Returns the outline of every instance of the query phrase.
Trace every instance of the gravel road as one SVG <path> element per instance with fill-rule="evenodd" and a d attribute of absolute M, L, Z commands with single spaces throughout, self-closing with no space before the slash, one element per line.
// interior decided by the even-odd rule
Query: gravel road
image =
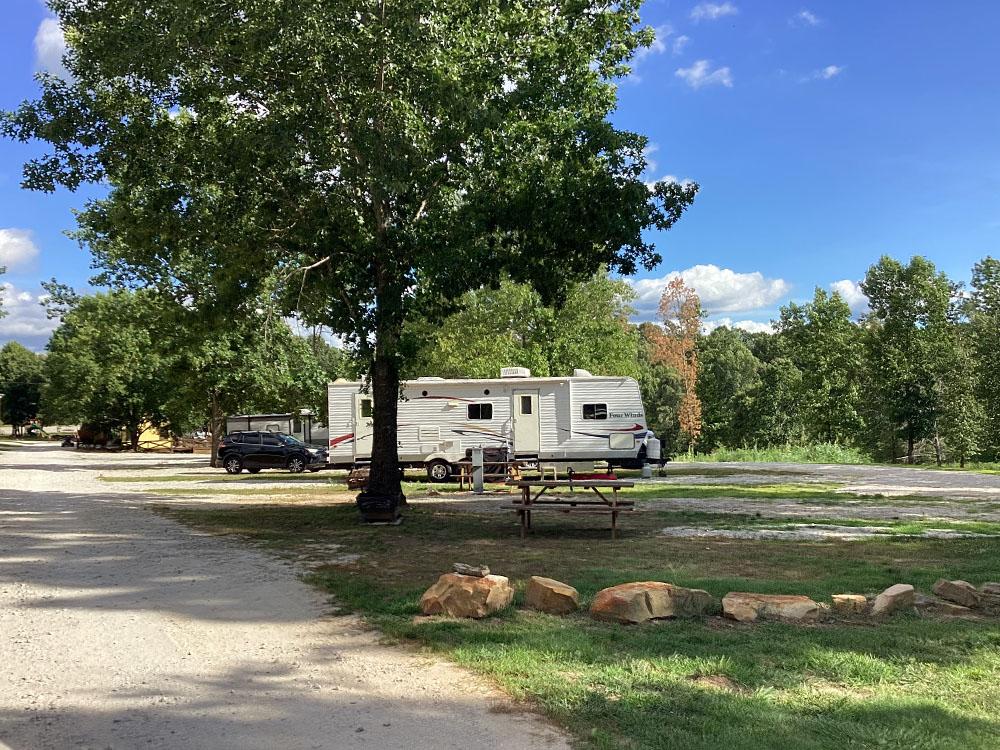
<path fill-rule="evenodd" d="M 566 737 L 536 716 L 515 710 L 490 687 L 457 667 L 403 649 L 383 646 L 353 618 L 331 616 L 329 603 L 298 579 L 296 568 L 244 545 L 195 532 L 143 509 L 141 490 L 98 482 L 97 475 L 202 465 L 205 458 L 88 454 L 37 444 L 0 452 L 0 747 L 16 750 L 171 748 L 294 750 L 312 748 L 503 749 L 568 748 Z"/>

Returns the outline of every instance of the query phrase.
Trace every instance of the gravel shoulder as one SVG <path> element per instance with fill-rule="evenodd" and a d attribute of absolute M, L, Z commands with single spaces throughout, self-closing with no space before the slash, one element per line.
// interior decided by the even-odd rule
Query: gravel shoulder
<path fill-rule="evenodd" d="M 0 461 L 0 746 L 17 750 L 80 747 L 109 748 L 413 748 L 569 748 L 565 736 L 535 715 L 518 711 L 488 685 L 463 670 L 433 658 L 382 644 L 354 618 L 332 616 L 330 602 L 298 579 L 299 569 L 254 549 L 228 540 L 199 534 L 141 507 L 164 499 L 142 496 L 140 488 L 98 482 L 99 474 L 193 470 L 205 458 L 89 454 L 39 444 L 2 452 Z"/>

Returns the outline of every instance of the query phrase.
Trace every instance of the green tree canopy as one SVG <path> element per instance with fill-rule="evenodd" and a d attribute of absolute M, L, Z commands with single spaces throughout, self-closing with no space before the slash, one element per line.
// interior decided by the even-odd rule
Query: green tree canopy
<path fill-rule="evenodd" d="M 776 327 L 783 352 L 801 374 L 795 396 L 807 438 L 814 441 L 843 443 L 853 441 L 861 430 L 862 421 L 859 413 L 863 365 L 861 341 L 862 331 L 852 320 L 850 308 L 836 292 L 829 294 L 817 287 L 812 301 L 801 305 L 793 303 L 781 308 Z"/>
<path fill-rule="evenodd" d="M 170 386 L 165 379 L 166 363 L 157 345 L 165 331 L 157 328 L 156 301 L 150 294 L 114 292 L 80 298 L 78 304 L 67 313 L 50 340 L 44 368 L 47 381 L 42 394 L 42 406 L 48 420 L 64 423 L 89 422 L 111 430 L 125 429 L 132 449 L 137 447 L 141 427 L 145 422 L 157 427 L 165 422 L 163 407 Z"/>
<path fill-rule="evenodd" d="M 753 396 L 760 386 L 762 365 L 745 342 L 742 333 L 727 327 L 718 327 L 699 342 L 699 373 L 697 393 L 702 405 L 703 429 L 700 448 L 707 451 L 720 446 L 738 447 L 747 444 L 752 430 L 751 420 Z"/>
<path fill-rule="evenodd" d="M 989 256 L 975 265 L 972 276 L 969 315 L 977 378 L 976 387 L 976 396 L 983 409 L 983 422 L 982 447 L 987 456 L 994 459 L 1000 458 L 1000 260 Z"/>
<path fill-rule="evenodd" d="M 540 295 L 529 285 L 502 279 L 498 287 L 469 292 L 460 300 L 458 309 L 438 327 L 424 320 L 416 322 L 407 337 L 421 343 L 408 369 L 409 376 L 434 375 L 444 377 L 497 377 L 501 367 L 523 365 L 539 376 L 569 375 L 577 367 L 594 373 L 638 377 L 640 344 L 637 329 L 629 323 L 633 293 L 628 284 L 608 278 L 604 272 L 599 274 L 570 288 L 562 305 L 555 307 L 545 305 Z"/>
<path fill-rule="evenodd" d="M 107 199 L 91 204 L 80 218 L 87 239 L 105 265 L 146 285 L 170 285 L 209 270 L 214 284 L 254 297 L 276 279 L 285 308 L 345 336 L 373 383 L 375 399 L 372 493 L 399 495 L 395 430 L 403 323 L 417 311 L 430 318 L 441 304 L 508 274 L 513 280 L 532 283 L 547 302 L 562 297 L 570 281 L 588 278 L 602 266 L 627 275 L 661 260 L 644 232 L 671 227 L 694 198 L 696 185 L 662 181 L 650 191 L 644 181 L 646 139 L 609 123 L 616 101 L 614 78 L 626 73 L 629 56 L 652 41 L 652 29 L 637 29 L 639 0 L 526 0 L 519 2 L 332 0 L 323 3 L 186 0 L 49 1 L 67 35 L 69 81 L 43 76 L 41 96 L 5 118 L 4 129 L 11 138 L 47 140 L 52 152 L 26 165 L 26 184 L 41 191 L 103 179 L 112 187 Z"/>
<path fill-rule="evenodd" d="M 895 437 L 900 434 L 905 441 L 907 461 L 913 462 L 915 441 L 934 436 L 938 416 L 940 391 L 938 385 L 946 369 L 955 357 L 952 327 L 958 322 L 957 287 L 926 258 L 915 256 L 907 265 L 884 255 L 867 273 L 860 287 L 868 297 L 871 311 L 867 317 L 866 355 L 869 365 L 869 375 L 866 379 L 866 400 L 870 424 L 881 427 L 872 437 L 889 436 L 889 443 L 874 446 L 885 457 L 894 458 Z"/>
<path fill-rule="evenodd" d="M 11 341 L 0 348 L 0 393 L 3 393 L 2 404 L 3 421 L 10 422 L 16 435 L 21 425 L 38 415 L 42 389 L 44 382 L 43 368 L 44 358 L 28 349 L 19 343 Z"/>

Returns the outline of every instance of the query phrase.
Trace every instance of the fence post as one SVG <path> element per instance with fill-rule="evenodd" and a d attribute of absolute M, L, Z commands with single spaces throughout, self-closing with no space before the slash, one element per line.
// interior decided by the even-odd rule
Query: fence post
<path fill-rule="evenodd" d="M 483 485 L 484 479 L 484 451 L 482 447 L 473 447 L 472 452 L 473 484 L 473 490 L 475 494 L 483 494 L 484 489 Z"/>

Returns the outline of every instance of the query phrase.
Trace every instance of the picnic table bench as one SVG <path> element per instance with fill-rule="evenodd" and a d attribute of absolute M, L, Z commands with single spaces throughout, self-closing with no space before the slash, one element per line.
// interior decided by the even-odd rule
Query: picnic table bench
<path fill-rule="evenodd" d="M 524 539 L 531 526 L 533 512 L 547 510 L 565 513 L 585 513 L 611 516 L 612 540 L 617 539 L 617 518 L 619 513 L 634 511 L 634 500 L 621 500 L 618 495 L 620 489 L 634 487 L 634 482 L 626 480 L 598 479 L 572 479 L 560 480 L 531 479 L 508 481 L 509 486 L 521 489 L 521 498 L 510 505 L 518 514 L 521 524 L 521 538 Z M 570 488 L 570 494 L 546 495 L 549 489 Z M 577 494 L 573 491 L 578 489 L 585 491 Z"/>

